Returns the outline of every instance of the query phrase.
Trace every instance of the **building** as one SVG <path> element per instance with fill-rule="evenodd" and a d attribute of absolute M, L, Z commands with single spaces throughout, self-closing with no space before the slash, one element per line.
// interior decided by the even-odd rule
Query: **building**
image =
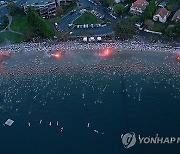
<path fill-rule="evenodd" d="M 144 11 L 149 3 L 145 0 L 136 0 L 132 5 L 130 8 L 130 13 L 134 14 L 135 15 L 141 15 Z"/>
<path fill-rule="evenodd" d="M 72 2 L 74 1 L 72 0 L 55 0 L 57 1 L 57 5 L 60 6 L 67 5 Z"/>
<path fill-rule="evenodd" d="M 166 7 L 166 3 L 167 2 L 163 1 L 157 5 L 159 6 L 157 7 Z"/>
<path fill-rule="evenodd" d="M 180 10 L 176 11 L 176 12 L 172 18 L 172 21 L 176 21 L 176 22 L 180 20 Z"/>
<path fill-rule="evenodd" d="M 167 19 L 170 14 L 170 10 L 169 12 L 166 8 L 161 7 L 163 8 L 158 8 L 158 9 L 155 13 L 153 17 L 154 22 L 155 21 L 158 21 L 164 23 L 165 23 Z"/>
<path fill-rule="evenodd" d="M 28 5 L 29 6 L 35 7 L 34 8 L 37 12 L 39 14 L 43 17 L 47 17 L 48 18 L 52 16 L 56 15 L 56 7 L 58 6 L 62 6 L 67 5 L 73 1 L 74 0 L 42 0 L 44 1 L 40 0 L 30 0 L 23 5 L 25 13 L 26 12 L 27 12 Z"/>
<path fill-rule="evenodd" d="M 0 1 L 0 6 L 5 5 L 8 3 L 5 1 Z"/>
<path fill-rule="evenodd" d="M 37 12 L 39 14 L 43 17 L 47 17 L 47 18 L 52 16 L 55 15 L 56 15 L 56 5 L 57 7 L 55 0 L 43 0 L 45 1 L 38 0 L 32 1 L 34 0 L 31 0 L 27 2 L 23 5 L 24 9 L 24 10 L 26 13 L 29 6 L 35 7 L 34 8 Z"/>

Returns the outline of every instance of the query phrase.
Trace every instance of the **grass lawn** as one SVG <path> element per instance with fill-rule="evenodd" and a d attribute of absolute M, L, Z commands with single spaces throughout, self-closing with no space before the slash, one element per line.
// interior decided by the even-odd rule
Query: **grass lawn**
<path fill-rule="evenodd" d="M 14 16 L 12 21 L 11 28 L 13 30 L 18 32 L 25 33 L 26 29 L 32 29 L 31 25 L 28 23 L 26 15 L 16 15 L 18 16 Z"/>
<path fill-rule="evenodd" d="M 61 21 L 61 16 L 56 16 L 52 17 L 48 19 L 46 19 L 47 23 L 51 26 L 49 27 L 52 27 L 53 30 L 56 31 L 55 28 L 55 23 L 59 23 L 60 19 Z"/>
<path fill-rule="evenodd" d="M 15 33 L 9 32 L 8 31 L 6 32 L 0 33 L 0 43 L 3 43 L 7 41 L 8 42 L 14 43 L 18 43 L 24 40 L 23 35 L 20 35 Z"/>
<path fill-rule="evenodd" d="M 58 23 L 61 19 L 61 16 L 56 16 L 52 17 L 46 20 L 47 22 L 54 25 L 55 21 L 56 22 Z"/>
<path fill-rule="evenodd" d="M 98 24 L 104 22 L 102 20 L 98 18 L 94 15 L 90 13 L 85 13 L 83 14 L 78 18 L 74 21 L 74 24 L 80 24 L 78 25 L 83 24 Z"/>

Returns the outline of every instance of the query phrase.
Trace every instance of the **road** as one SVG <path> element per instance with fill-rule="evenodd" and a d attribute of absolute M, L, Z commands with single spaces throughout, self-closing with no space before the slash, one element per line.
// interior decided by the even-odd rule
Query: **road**
<path fill-rule="evenodd" d="M 83 31 L 88 34 L 97 35 L 103 35 L 109 33 L 113 32 L 112 31 L 112 25 L 110 25 L 103 27 L 97 28 L 91 29 L 93 28 L 85 29 L 79 29 L 73 28 L 75 29 L 69 28 L 68 29 L 68 24 L 72 23 L 75 19 L 79 17 L 80 15 L 79 13 L 81 9 L 89 7 L 95 10 L 100 13 L 100 14 L 105 16 L 105 18 L 108 18 L 111 22 L 112 23 L 116 20 L 107 12 L 105 12 L 105 9 L 100 5 L 95 5 L 90 2 L 87 0 L 80 0 L 80 3 L 84 4 L 76 9 L 78 10 L 73 14 L 71 16 L 70 13 L 64 15 L 62 19 L 61 20 L 58 25 L 58 29 L 70 32 L 70 31 L 74 33 L 76 35 L 80 35 Z"/>

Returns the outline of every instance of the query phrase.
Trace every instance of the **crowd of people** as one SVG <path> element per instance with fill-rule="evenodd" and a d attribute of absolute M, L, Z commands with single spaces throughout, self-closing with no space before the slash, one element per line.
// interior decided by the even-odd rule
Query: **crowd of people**
<path fill-rule="evenodd" d="M 128 42 L 130 41 L 123 41 L 125 42 L 106 43 L 80 43 L 70 42 L 60 43 L 54 44 L 45 42 L 39 43 L 31 43 L 33 42 L 26 43 L 26 42 L 18 44 L 13 44 L 0 47 L 0 52 L 4 51 L 5 50 L 8 52 L 12 53 L 13 52 L 18 52 L 22 51 L 25 52 L 40 51 L 45 52 L 54 51 L 59 49 L 66 50 L 75 50 L 98 49 L 106 48 L 123 49 L 133 50 L 148 51 L 153 51 L 168 52 L 172 52 L 174 53 L 180 50 L 180 47 L 173 47 L 169 45 L 165 44 L 161 44 L 151 43 L 152 44 L 145 43 L 142 41 L 134 41 Z"/>

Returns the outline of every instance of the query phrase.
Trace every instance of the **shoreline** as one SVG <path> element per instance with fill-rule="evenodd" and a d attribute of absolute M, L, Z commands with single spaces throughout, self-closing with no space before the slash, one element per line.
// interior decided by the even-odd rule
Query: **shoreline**
<path fill-rule="evenodd" d="M 30 42 L 26 43 L 25 42 L 18 44 L 13 44 L 2 46 L 0 46 L 0 52 L 4 51 L 4 50 L 10 53 L 20 52 L 21 51 L 26 53 L 27 52 L 31 52 L 35 50 L 36 52 L 41 51 L 46 53 L 50 51 L 65 50 L 98 50 L 107 48 L 111 48 L 117 50 L 126 50 L 139 51 L 143 51 L 150 52 L 148 51 L 155 52 L 162 52 L 177 53 L 180 51 L 180 47 L 175 47 L 165 44 L 150 43 L 146 43 L 142 41 L 123 41 L 125 42 L 121 42 L 99 43 L 81 43 L 73 42 L 55 43 L 51 43 L 47 42 L 37 43 Z"/>

